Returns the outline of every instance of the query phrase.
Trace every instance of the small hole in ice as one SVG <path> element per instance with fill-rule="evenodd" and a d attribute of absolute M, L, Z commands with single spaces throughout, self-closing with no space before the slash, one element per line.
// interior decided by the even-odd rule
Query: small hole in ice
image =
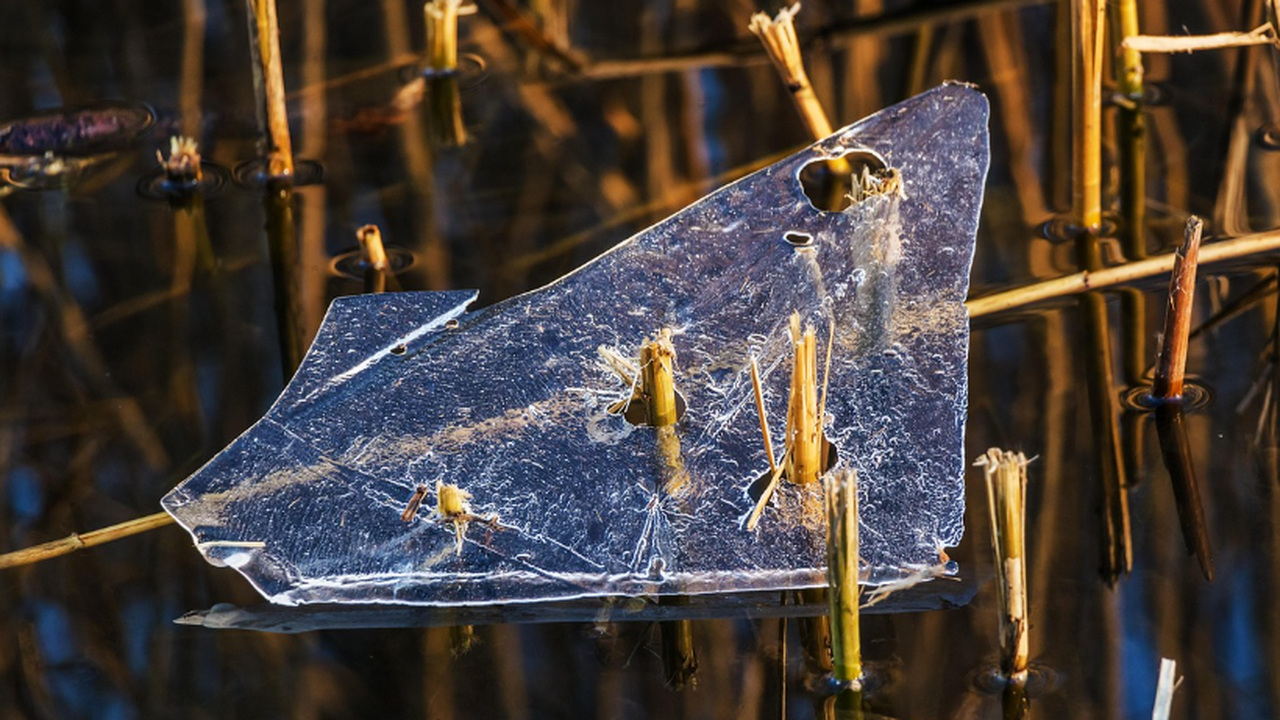
<path fill-rule="evenodd" d="M 808 233 L 796 231 L 792 231 L 784 234 L 783 239 L 794 247 L 804 247 L 812 245 L 813 241 L 813 236 Z"/>
<path fill-rule="evenodd" d="M 456 318 L 452 318 L 445 322 L 444 327 L 451 330 L 459 327 L 459 322 Z"/>
<path fill-rule="evenodd" d="M 390 350 L 391 354 L 399 356 L 404 355 L 407 351 L 407 345 L 401 344 L 395 346 Z"/>

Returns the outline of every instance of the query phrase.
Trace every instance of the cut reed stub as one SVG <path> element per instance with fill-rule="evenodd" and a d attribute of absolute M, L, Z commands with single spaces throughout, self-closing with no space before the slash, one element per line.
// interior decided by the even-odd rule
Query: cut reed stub
<path fill-rule="evenodd" d="M 975 465 L 983 468 L 987 492 L 992 544 L 998 583 L 1000 619 L 1001 670 L 1011 684 L 1022 685 L 1026 682 L 1029 654 L 1025 552 L 1026 489 L 1028 460 L 1024 454 L 992 448 L 976 460 Z"/>
<path fill-rule="evenodd" d="M 1169 300 L 1167 309 L 1161 350 L 1157 360 L 1152 394 L 1156 399 L 1166 401 L 1179 399 L 1182 395 L 1184 382 L 1200 244 L 1203 228 L 1203 220 L 1191 215 L 1186 224 L 1183 243 L 1176 252 L 1169 290 Z"/>

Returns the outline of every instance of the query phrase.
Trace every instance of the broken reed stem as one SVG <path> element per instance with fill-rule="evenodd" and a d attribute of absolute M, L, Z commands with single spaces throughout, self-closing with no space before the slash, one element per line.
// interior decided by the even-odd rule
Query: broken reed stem
<path fill-rule="evenodd" d="M 1105 288 L 1170 272 L 1176 262 L 1176 252 L 1093 271 L 1083 271 L 967 300 L 966 304 L 970 317 L 978 317 L 1016 308 L 1037 302 Z M 1257 254 L 1280 251 L 1280 230 L 1272 230 L 1215 242 L 1203 247 L 1199 255 L 1199 264 L 1207 264 L 1246 257 Z"/>
<path fill-rule="evenodd" d="M 357 229 L 357 237 L 360 247 L 362 261 L 368 266 L 380 271 L 385 272 L 390 269 L 389 263 L 379 228 L 375 225 L 370 224 Z"/>
<path fill-rule="evenodd" d="M 178 135 L 174 135 L 169 138 L 170 152 L 169 158 L 165 158 L 159 150 L 155 153 L 169 183 L 178 188 L 197 188 L 202 178 L 201 158 L 197 142 L 194 138 Z"/>
<path fill-rule="evenodd" d="M 756 405 L 762 433 L 763 441 L 771 472 L 776 472 L 778 466 L 774 456 L 768 424 L 767 415 L 763 397 L 758 367 L 755 357 L 750 357 L 750 370 Z"/>
<path fill-rule="evenodd" d="M 792 315 L 790 331 L 793 347 L 793 366 L 788 415 L 792 419 L 787 438 L 790 453 L 785 464 L 789 466 L 788 479 L 795 484 L 807 484 L 817 481 L 822 471 L 822 440 L 821 419 L 818 415 L 818 398 L 816 372 L 816 346 L 813 328 L 801 329 L 799 313 Z"/>
<path fill-rule="evenodd" d="M 380 293 L 386 290 L 387 278 L 390 273 L 390 265 L 379 229 L 376 225 L 369 224 L 357 229 L 357 238 L 359 243 L 361 259 L 365 266 L 364 293 Z"/>
<path fill-rule="evenodd" d="M 293 176 L 293 158 L 284 87 L 277 15 L 275 0 L 248 0 L 253 15 L 250 19 L 250 30 L 255 39 L 257 56 L 254 65 L 255 82 L 261 95 L 260 119 L 265 120 L 267 172 L 269 177 L 278 178 Z"/>
<path fill-rule="evenodd" d="M 1170 716 L 1172 699 L 1178 684 L 1176 680 L 1176 660 L 1161 657 L 1156 695 L 1153 709 L 1152 720 L 1168 720 Z"/>
<path fill-rule="evenodd" d="M 1153 397 L 1165 400 L 1178 398 L 1182 396 L 1199 253 L 1203 222 L 1199 217 L 1190 216 L 1185 227 L 1183 245 L 1174 253 L 1174 265 L 1171 276 L 1162 345 L 1156 364 L 1153 391 Z"/>
<path fill-rule="evenodd" d="M 1087 230 L 1095 230 L 1101 226 L 1101 166 L 1103 41 L 1106 0 L 1072 0 L 1073 8 L 1072 20 L 1074 153 L 1073 214 L 1075 222 Z"/>
<path fill-rule="evenodd" d="M 1156 36 L 1134 35 L 1126 37 L 1122 44 L 1125 49 L 1141 53 L 1189 53 L 1197 51 L 1268 44 L 1277 44 L 1275 32 L 1270 23 L 1266 23 L 1248 32 L 1228 32 L 1204 35 L 1174 36 Z"/>
<path fill-rule="evenodd" d="M 1002 671 L 1011 683 L 1021 686 L 1026 682 L 1029 651 L 1027 628 L 1027 600 L 1025 559 L 1026 471 L 1027 460 L 1024 454 L 991 448 L 974 463 L 984 469 L 1001 613 L 999 626 L 1002 660 Z"/>
<path fill-rule="evenodd" d="M 773 19 L 767 13 L 759 12 L 752 16 L 748 27 L 760 40 L 773 64 L 777 70 L 811 136 L 817 141 L 832 135 L 833 129 L 826 113 L 816 95 L 804 67 L 800 47 L 793 19 L 802 6 L 797 2 L 789 7 L 781 9 Z M 847 175 L 850 171 L 848 163 L 842 159 L 832 159 L 833 172 Z"/>
<path fill-rule="evenodd" d="M 454 72 L 457 67 L 457 20 L 461 0 L 432 0 L 424 5 L 428 67 L 437 72 Z"/>
<path fill-rule="evenodd" d="M 81 549 L 106 543 L 172 524 L 175 520 L 166 512 L 160 512 L 85 533 L 74 533 L 65 538 L 14 551 L 0 555 L 0 570 L 37 563 L 74 552 Z"/>
<path fill-rule="evenodd" d="M 661 427 L 675 424 L 677 420 L 677 405 L 673 377 L 673 366 L 676 353 L 671 340 L 672 332 L 664 327 L 653 341 L 645 343 L 642 347 L 640 357 L 642 384 L 642 392 L 648 405 L 648 416 L 650 425 Z"/>
<path fill-rule="evenodd" d="M 831 647 L 835 677 L 843 683 L 858 683 L 862 675 L 859 616 L 859 539 L 856 471 L 850 469 L 828 474 L 824 481 L 825 502 L 827 521 L 828 596 L 831 621 Z"/>

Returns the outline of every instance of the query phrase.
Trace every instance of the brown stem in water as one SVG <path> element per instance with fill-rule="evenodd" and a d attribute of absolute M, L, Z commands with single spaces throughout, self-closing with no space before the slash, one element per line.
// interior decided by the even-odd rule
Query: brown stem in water
<path fill-rule="evenodd" d="M 173 523 L 174 519 L 166 512 L 161 512 L 85 533 L 73 533 L 68 537 L 0 555 L 0 570 L 37 563 L 49 559 L 144 532 Z"/>
<path fill-rule="evenodd" d="M 831 649 L 836 680 L 847 683 L 860 683 L 862 674 L 859 615 L 859 540 L 857 490 L 857 473 L 851 470 L 830 473 L 824 480 L 825 503 L 827 520 L 828 599 L 831 621 Z"/>
<path fill-rule="evenodd" d="M 1187 222 L 1184 234 L 1184 243 L 1175 253 L 1169 292 L 1169 306 L 1167 310 L 1161 351 L 1157 361 L 1153 391 L 1155 397 L 1163 400 L 1176 399 L 1182 396 L 1196 277 L 1203 223 L 1199 217 L 1192 216 Z"/>
<path fill-rule="evenodd" d="M 367 225 L 357 229 L 357 237 L 360 248 L 361 258 L 366 267 L 364 281 L 364 293 L 380 293 L 386 290 L 387 279 L 390 274 L 390 265 L 379 229 L 376 225 Z"/>

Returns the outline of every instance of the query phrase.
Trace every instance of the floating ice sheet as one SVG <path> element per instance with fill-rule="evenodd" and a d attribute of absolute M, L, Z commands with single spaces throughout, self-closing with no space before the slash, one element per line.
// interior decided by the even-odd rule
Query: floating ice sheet
<path fill-rule="evenodd" d="M 963 305 L 988 157 L 986 98 L 968 86 L 948 84 L 872 116 L 795 155 L 722 189 L 545 288 L 469 313 L 472 292 L 407 293 L 336 299 L 301 368 L 268 415 L 162 500 L 212 563 L 233 566 L 274 603 L 490 604 L 632 594 L 700 594 L 824 585 L 825 556 L 821 485 L 783 485 L 753 532 L 743 522 L 753 504 L 747 490 L 768 468 L 752 392 L 748 358 L 758 358 L 774 437 L 781 438 L 790 379 L 789 317 L 797 311 L 822 340 L 835 324 L 825 427 L 843 465 L 859 470 L 862 554 L 870 582 L 886 582 L 939 562 L 940 551 L 961 538 L 968 319 Z M 630 424 L 607 409 L 631 391 L 600 359 L 601 345 L 629 358 L 660 328 L 671 328 L 677 359 L 676 383 L 688 409 L 672 433 Z M 814 210 L 796 178 L 806 163 L 852 151 L 870 152 L 900 173 L 903 192 L 872 196 L 839 213 Z M 434 512 L 437 479 L 469 491 L 471 514 L 496 521 L 469 523 L 458 553 L 454 526 Z M 419 484 L 432 489 L 412 520 L 401 516 Z M 786 241 L 787 232 L 812 238 L 806 246 Z"/>

